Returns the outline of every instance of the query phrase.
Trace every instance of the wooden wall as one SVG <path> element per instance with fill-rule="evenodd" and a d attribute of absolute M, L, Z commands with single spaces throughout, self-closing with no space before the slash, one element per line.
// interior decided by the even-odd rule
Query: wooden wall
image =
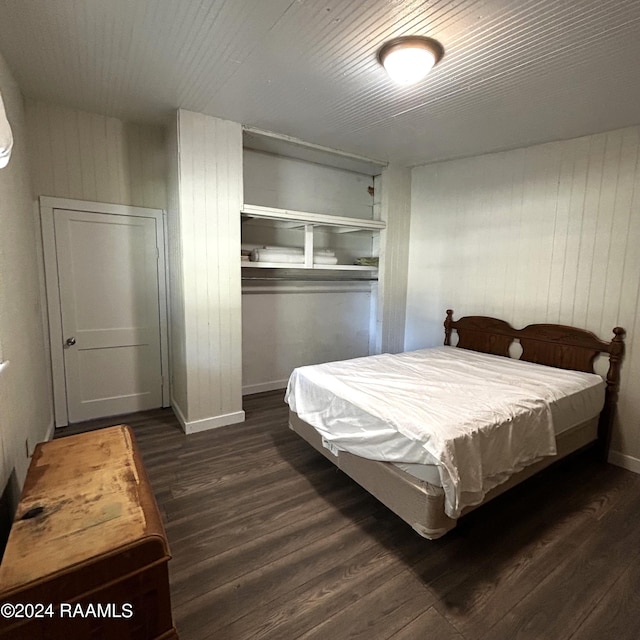
<path fill-rule="evenodd" d="M 367 281 L 359 283 L 353 282 L 276 282 L 270 286 L 244 286 L 242 299 L 243 393 L 253 393 L 286 387 L 290 375 L 294 367 L 369 355 L 370 321 L 372 286 Z"/>
<path fill-rule="evenodd" d="M 349 217 L 371 219 L 373 200 L 367 189 L 374 185 L 372 176 L 296 159 L 245 149 L 243 157 L 244 189 L 244 202 L 263 206 Z"/>
<path fill-rule="evenodd" d="M 31 168 L 34 196 L 40 195 L 166 209 L 166 165 L 165 128 L 161 126 L 132 124 L 113 118 L 32 100 L 26 102 L 26 112 L 29 135 Z"/>
<path fill-rule="evenodd" d="M 181 406 L 180 418 L 189 433 L 244 420 L 242 408 L 241 335 L 241 295 L 239 249 L 240 245 L 240 211 L 242 203 L 242 132 L 239 124 L 180 109 L 177 121 L 179 206 L 173 213 L 179 220 L 170 221 L 170 231 L 179 231 L 179 248 L 173 247 L 172 254 L 180 260 L 181 271 L 170 275 L 171 281 L 180 278 L 183 296 L 171 295 L 174 302 L 180 297 L 184 322 L 184 363 L 173 362 L 184 369 L 173 374 L 181 377 L 186 385 L 186 406 Z"/>
<path fill-rule="evenodd" d="M 376 179 L 376 197 L 381 219 L 385 221 L 387 226 L 380 236 L 380 279 L 378 293 L 377 329 L 376 334 L 378 343 L 376 351 L 396 353 L 403 351 L 406 311 L 409 232 L 410 228 L 411 176 L 410 170 L 393 164 L 384 169 L 380 177 Z"/>
<path fill-rule="evenodd" d="M 183 284 L 182 249 L 180 217 L 179 167 L 178 136 L 178 121 L 176 112 L 173 122 L 168 126 L 166 139 L 167 167 L 167 245 L 169 324 L 169 337 L 171 388 L 171 404 L 177 411 L 186 412 L 187 402 L 185 312 Z"/>
<path fill-rule="evenodd" d="M 43 324 L 42 273 L 38 248 L 39 229 L 34 212 L 30 183 L 27 137 L 22 94 L 0 54 L 0 90 L 14 137 L 13 153 L 8 165 L 0 171 L 0 360 L 6 363 L 0 367 L 0 496 L 8 485 L 11 510 L 15 508 L 35 444 L 47 438 L 53 428 L 53 415 L 50 368 Z"/>
<path fill-rule="evenodd" d="M 640 395 L 636 390 L 640 369 L 640 163 L 640 128 L 635 127 L 587 137 L 415 168 L 412 173 L 412 203 L 406 334 L 406 349 L 442 344 L 445 308 L 454 308 L 456 317 L 468 314 L 482 314 L 504 318 L 517 327 L 536 322 L 562 323 L 586 328 L 609 340 L 613 326 L 621 325 L 628 331 L 627 354 L 623 369 L 618 425 L 615 430 L 611 460 L 640 472 Z"/>

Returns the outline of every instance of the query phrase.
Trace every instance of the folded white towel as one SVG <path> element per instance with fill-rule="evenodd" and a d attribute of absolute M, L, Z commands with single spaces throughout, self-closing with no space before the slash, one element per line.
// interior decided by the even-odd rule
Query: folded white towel
<path fill-rule="evenodd" d="M 13 140 L 11 128 L 7 118 L 1 95 L 0 96 L 0 168 L 6 167 L 10 158 L 13 144 Z"/>
<path fill-rule="evenodd" d="M 304 255 L 302 254 L 287 253 L 273 250 L 261 249 L 254 249 L 251 254 L 251 261 L 256 262 L 264 262 L 300 264 L 304 264 Z"/>
<path fill-rule="evenodd" d="M 261 248 L 263 246 L 253 243 L 241 243 L 241 251 L 244 252 L 246 251 L 248 253 L 245 255 L 249 255 L 253 250 L 257 248 Z"/>
<path fill-rule="evenodd" d="M 291 254 L 298 255 L 304 255 L 304 249 L 299 247 L 275 246 L 265 246 L 267 245 L 260 247 L 260 249 L 270 251 L 281 253 Z"/>
<path fill-rule="evenodd" d="M 289 253 L 278 251 L 271 249 L 254 249 L 251 254 L 251 261 L 256 262 L 264 262 L 290 264 L 304 264 L 304 255 L 301 253 Z M 314 264 L 321 264 L 332 265 L 338 262 L 337 257 L 329 255 L 322 255 L 314 254 Z"/>
<path fill-rule="evenodd" d="M 317 264 L 328 265 L 334 265 L 338 263 L 338 260 L 336 256 L 324 255 L 319 255 L 315 254 L 314 257 L 314 264 L 319 265 Z"/>
<path fill-rule="evenodd" d="M 259 247 L 252 247 L 253 249 L 257 248 L 263 250 L 289 254 L 302 255 L 304 254 L 304 249 L 301 247 L 279 246 L 270 246 L 267 245 Z M 335 256 L 335 251 L 331 249 L 321 248 L 314 248 L 314 255 L 324 255 Z"/>

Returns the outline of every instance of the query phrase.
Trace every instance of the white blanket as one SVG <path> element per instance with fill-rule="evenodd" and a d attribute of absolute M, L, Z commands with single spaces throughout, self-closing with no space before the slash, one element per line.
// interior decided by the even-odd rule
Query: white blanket
<path fill-rule="evenodd" d="M 250 261 L 257 262 L 265 262 L 291 264 L 303 264 L 305 259 L 302 252 L 298 253 L 289 251 L 284 251 L 277 249 L 254 249 L 251 253 Z M 314 264 L 320 264 L 333 265 L 337 264 L 338 260 L 336 256 L 325 253 L 314 253 L 313 260 Z"/>
<path fill-rule="evenodd" d="M 332 446 L 361 456 L 397 462 L 437 463 L 445 495 L 445 511 L 452 518 L 458 517 L 464 508 L 481 502 L 488 491 L 528 465 L 556 453 L 554 431 L 549 403 L 585 389 L 597 390 L 579 401 L 593 404 L 585 409 L 593 417 L 601 410 L 604 396 L 603 380 L 597 375 L 562 370 L 450 347 L 442 347 L 394 355 L 389 354 L 298 368 L 291 374 L 285 400 L 301 418 L 316 428 Z M 407 437 L 405 450 L 393 450 L 389 456 L 380 456 L 376 442 L 382 442 L 391 429 Z M 343 426 L 351 422 L 353 428 L 346 430 Z M 349 430 L 349 439 L 340 437 Z"/>

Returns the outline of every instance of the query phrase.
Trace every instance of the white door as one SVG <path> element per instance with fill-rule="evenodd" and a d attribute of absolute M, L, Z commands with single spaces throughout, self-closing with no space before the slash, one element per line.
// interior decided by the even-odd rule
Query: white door
<path fill-rule="evenodd" d="M 55 242 L 59 287 L 68 421 L 73 422 L 154 408 L 162 406 L 162 386 L 158 268 L 159 250 L 157 246 L 156 221 L 154 218 L 54 209 Z"/>

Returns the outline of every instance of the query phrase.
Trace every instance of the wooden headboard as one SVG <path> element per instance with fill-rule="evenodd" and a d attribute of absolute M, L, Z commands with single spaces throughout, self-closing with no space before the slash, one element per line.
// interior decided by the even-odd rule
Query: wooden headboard
<path fill-rule="evenodd" d="M 505 321 L 485 316 L 467 316 L 455 321 L 452 310 L 446 310 L 444 345 L 450 346 L 452 330 L 456 330 L 458 337 L 457 347 L 501 356 L 510 357 L 509 349 L 516 339 L 523 348 L 519 360 L 565 369 L 594 373 L 594 362 L 599 353 L 609 354 L 609 366 L 606 377 L 606 389 L 605 404 L 599 420 L 599 438 L 606 452 L 608 450 L 620 383 L 620 368 L 624 352 L 625 329 L 618 327 L 613 329 L 614 338 L 609 342 L 600 339 L 590 331 L 569 326 L 553 324 L 532 324 L 518 331 Z"/>

